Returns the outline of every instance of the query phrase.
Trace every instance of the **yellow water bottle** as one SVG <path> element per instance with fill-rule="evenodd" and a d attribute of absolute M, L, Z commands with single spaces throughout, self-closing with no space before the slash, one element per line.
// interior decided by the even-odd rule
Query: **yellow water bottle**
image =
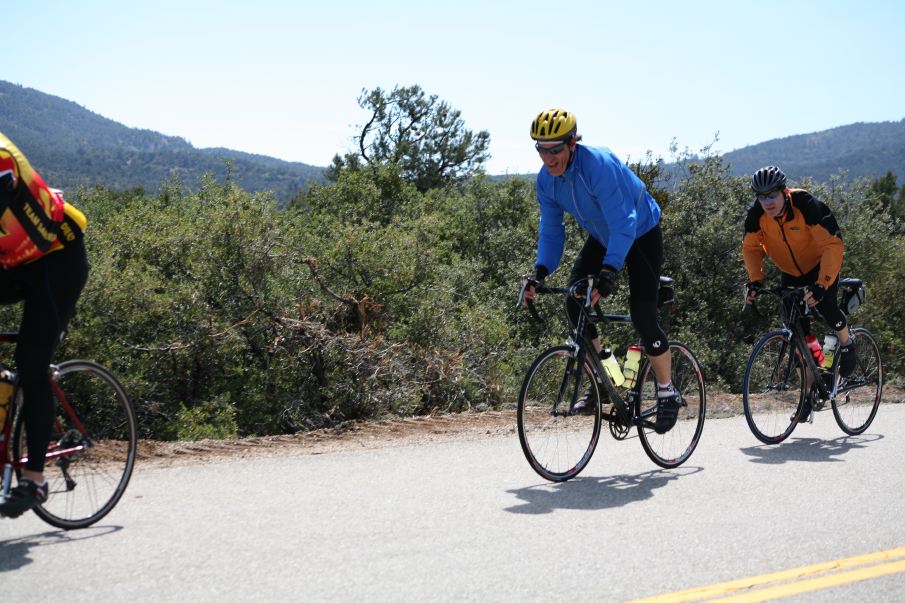
<path fill-rule="evenodd" d="M 633 345 L 628 348 L 624 365 L 625 387 L 630 388 L 634 387 L 640 366 L 641 351 L 638 346 Z"/>
<path fill-rule="evenodd" d="M 608 347 L 602 351 L 601 356 L 602 363 L 615 386 L 621 386 L 625 380 L 617 360 Z"/>
<path fill-rule="evenodd" d="M 823 348 L 823 353 L 824 359 L 822 365 L 821 363 L 822 368 L 828 369 L 831 368 L 834 360 L 836 347 L 838 339 L 835 334 L 830 333 L 825 336 Z"/>

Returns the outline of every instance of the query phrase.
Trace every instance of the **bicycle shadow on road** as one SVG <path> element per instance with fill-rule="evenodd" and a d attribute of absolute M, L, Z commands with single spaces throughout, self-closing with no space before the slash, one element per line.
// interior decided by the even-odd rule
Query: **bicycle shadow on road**
<path fill-rule="evenodd" d="M 114 533 L 122 529 L 122 526 L 98 526 L 81 529 L 77 531 L 51 531 L 33 535 L 5 540 L 0 540 L 0 573 L 16 570 L 33 562 L 27 555 L 32 548 L 43 546 L 65 544 L 103 536 Z"/>
<path fill-rule="evenodd" d="M 864 434 L 856 436 L 844 436 L 830 440 L 815 438 L 793 438 L 778 445 L 759 445 L 741 449 L 742 452 L 752 457 L 750 462 L 765 464 L 781 464 L 798 461 L 803 462 L 843 462 L 842 456 L 855 449 L 864 448 L 868 443 L 883 439 L 882 434 Z"/>
<path fill-rule="evenodd" d="M 621 507 L 651 498 L 654 491 L 681 477 L 703 471 L 702 467 L 683 467 L 670 470 L 654 470 L 635 475 L 623 475 L 600 477 L 579 477 L 564 483 L 545 483 L 507 491 L 521 500 L 522 504 L 503 509 L 511 513 L 526 514 L 541 514 L 550 513 L 557 509 L 598 510 Z"/>

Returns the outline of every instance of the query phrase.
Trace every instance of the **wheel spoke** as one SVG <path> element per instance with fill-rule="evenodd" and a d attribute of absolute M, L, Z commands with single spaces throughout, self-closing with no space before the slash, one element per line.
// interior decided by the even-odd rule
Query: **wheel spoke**
<path fill-rule="evenodd" d="M 81 528 L 92 524 L 107 514 L 120 499 L 130 478 L 135 461 L 137 437 L 134 411 L 120 384 L 106 369 L 88 361 L 71 361 L 60 365 L 56 381 L 65 399 L 56 402 L 56 417 L 49 455 L 58 455 L 46 463 L 45 472 L 51 493 L 47 501 L 34 510 L 48 523 L 64 529 Z M 24 422 L 19 421 L 15 429 L 14 449 L 20 457 L 26 455 Z"/>
<path fill-rule="evenodd" d="M 864 329 L 857 328 L 851 330 L 851 336 L 855 343 L 858 355 L 858 359 L 853 373 L 846 378 L 842 378 L 842 382 L 833 405 L 834 415 L 840 428 L 847 434 L 856 435 L 864 432 L 874 419 L 882 396 L 883 378 L 882 364 L 876 343 L 870 333 Z"/>
<path fill-rule="evenodd" d="M 531 366 L 522 387 L 518 404 L 518 426 L 521 445 L 528 461 L 539 475 L 553 481 L 563 481 L 577 475 L 589 461 L 599 437 L 600 419 L 599 392 L 590 374 L 583 375 L 572 369 L 576 361 L 571 356 L 571 348 L 561 346 L 543 352 Z M 590 395 L 588 410 L 573 413 L 570 409 L 574 398 Z"/>
<path fill-rule="evenodd" d="M 645 363 L 637 411 L 640 421 L 637 428 L 642 445 L 651 460 L 660 466 L 668 468 L 679 466 L 689 458 L 696 447 L 701 435 L 706 413 L 706 390 L 699 364 L 689 349 L 682 344 L 677 342 L 670 345 L 670 352 L 672 356 L 672 382 L 682 399 L 682 405 L 678 412 L 678 419 L 675 425 L 665 433 L 659 434 L 654 429 L 657 405 L 657 388 L 656 379 L 649 362 Z"/>
<path fill-rule="evenodd" d="M 743 381 L 743 406 L 747 422 L 754 435 L 764 443 L 775 444 L 787 438 L 795 428 L 804 392 L 804 370 L 793 345 L 783 332 L 775 332 L 764 337 L 757 343 L 748 360 Z"/>

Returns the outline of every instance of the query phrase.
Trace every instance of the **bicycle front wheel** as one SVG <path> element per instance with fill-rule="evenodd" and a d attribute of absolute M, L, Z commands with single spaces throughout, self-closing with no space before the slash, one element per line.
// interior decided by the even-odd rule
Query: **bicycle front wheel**
<path fill-rule="evenodd" d="M 599 439 L 601 416 L 599 392 L 589 366 L 573 357 L 573 349 L 567 346 L 557 346 L 542 352 L 531 365 L 520 390 L 517 411 L 518 432 L 523 451 L 531 467 L 544 478 L 553 481 L 564 481 L 576 476 L 589 462 Z M 572 409 L 573 400 L 586 395 L 590 397 L 585 409 L 577 412 Z"/>
<path fill-rule="evenodd" d="M 673 386 L 680 395 L 682 404 L 676 424 L 663 434 L 659 434 L 654 430 L 657 402 L 657 380 L 649 361 L 645 361 L 645 366 L 641 371 L 642 378 L 640 387 L 636 391 L 636 413 L 639 419 L 637 429 L 642 446 L 649 458 L 658 465 L 665 468 L 678 467 L 690 457 L 699 442 L 704 423 L 706 411 L 706 394 L 704 378 L 699 363 L 690 350 L 682 343 L 675 342 L 670 344 Z"/>
<path fill-rule="evenodd" d="M 865 328 L 853 328 L 850 333 L 857 349 L 858 359 L 855 369 L 847 378 L 840 378 L 840 383 L 836 398 L 831 403 L 837 423 L 844 432 L 850 435 L 856 435 L 864 432 L 872 422 L 876 414 L 881 400 L 883 384 L 883 370 L 878 347 L 873 337 Z"/>
<path fill-rule="evenodd" d="M 56 398 L 54 424 L 44 472 L 49 484 L 49 496 L 47 501 L 34 509 L 35 513 L 49 524 L 62 529 L 84 528 L 93 524 L 109 513 L 121 498 L 132 474 L 137 450 L 137 427 L 134 409 L 118 380 L 105 368 L 91 361 L 73 360 L 59 364 L 52 378 Z M 20 412 L 14 431 L 13 449 L 20 459 L 27 457 L 24 421 Z"/>
<path fill-rule="evenodd" d="M 805 390 L 804 367 L 792 341 L 783 331 L 775 331 L 764 336 L 755 346 L 748 360 L 743 379 L 743 409 L 749 428 L 760 441 L 769 444 L 775 444 L 783 441 L 791 434 L 797 424 L 799 416 L 804 410 Z"/>

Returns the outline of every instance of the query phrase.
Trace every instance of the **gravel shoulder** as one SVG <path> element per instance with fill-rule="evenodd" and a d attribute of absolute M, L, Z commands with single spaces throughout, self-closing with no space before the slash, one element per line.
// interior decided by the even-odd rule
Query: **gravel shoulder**
<path fill-rule="evenodd" d="M 206 440 L 187 442 L 140 441 L 138 459 L 142 466 L 173 466 L 185 463 L 216 462 L 229 458 L 255 457 L 288 454 L 326 454 L 346 451 L 476 439 L 498 436 L 516 436 L 516 418 L 515 410 L 472 412 L 351 423 L 335 429 L 323 429 L 298 434 L 221 440 Z M 732 416 L 742 413 L 740 395 L 716 394 L 708 397 L 708 419 Z"/>

